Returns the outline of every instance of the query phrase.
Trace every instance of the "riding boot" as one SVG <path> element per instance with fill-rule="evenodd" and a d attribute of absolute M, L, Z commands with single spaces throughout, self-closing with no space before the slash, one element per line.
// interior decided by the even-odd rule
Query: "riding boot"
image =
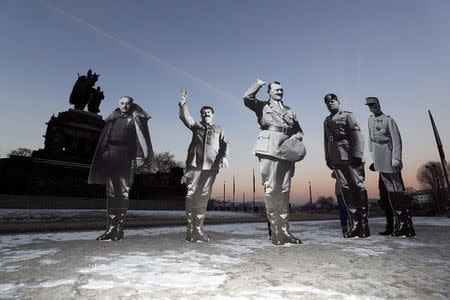
<path fill-rule="evenodd" d="M 282 240 L 281 227 L 281 222 L 278 210 L 277 209 L 276 203 L 275 199 L 271 199 L 274 197 L 267 195 L 265 195 L 265 202 L 267 218 L 270 224 L 271 236 L 271 238 L 272 244 L 277 245 L 281 245 L 285 244 L 285 242 L 283 238 Z"/>
<path fill-rule="evenodd" d="M 346 232 L 343 232 L 344 234 L 349 231 L 354 227 L 354 223 L 355 223 L 352 215 L 349 210 L 349 208 L 351 205 L 352 200 L 353 198 L 352 191 L 348 189 L 342 189 L 342 191 L 344 202 L 346 206 L 348 214 L 348 218 L 349 226 Z"/>
<path fill-rule="evenodd" d="M 209 242 L 210 238 L 209 239 L 208 235 L 203 232 L 203 225 L 205 217 L 206 216 L 204 210 L 202 213 L 198 213 L 198 212 L 194 214 L 194 229 L 195 241 L 200 242 Z"/>
<path fill-rule="evenodd" d="M 391 237 L 414 237 L 416 234 L 413 225 L 411 215 L 411 204 L 409 198 L 407 198 L 405 194 L 401 192 L 395 192 L 389 194 L 392 207 L 393 207 L 397 222 L 397 227 L 391 235 Z"/>
<path fill-rule="evenodd" d="M 408 232 L 406 233 L 406 237 L 415 237 L 416 235 L 415 229 L 414 229 L 413 225 L 411 212 L 410 210 L 406 210 L 405 213 L 407 221 L 406 222 Z"/>
<path fill-rule="evenodd" d="M 343 236 L 343 238 L 356 238 L 354 237 L 365 238 L 366 236 L 364 230 L 363 220 L 362 213 L 362 208 L 352 208 L 348 210 L 351 216 L 354 221 L 353 225 Z"/>
<path fill-rule="evenodd" d="M 368 205 L 368 197 L 367 192 L 365 189 L 360 192 L 361 201 L 362 205 L 362 219 L 363 229 L 365 237 L 369 237 L 371 235 L 370 230 L 368 223 L 369 208 Z"/>
<path fill-rule="evenodd" d="M 285 193 L 281 193 L 281 200 L 283 200 L 279 202 L 280 206 L 279 210 L 280 226 L 282 238 L 283 239 L 285 243 L 298 244 L 302 244 L 301 240 L 292 235 L 292 234 L 289 230 L 289 194 Z"/>
<path fill-rule="evenodd" d="M 195 242 L 194 227 L 194 212 L 191 210 L 186 210 L 187 229 L 186 232 L 186 241 L 193 242 Z"/>
<path fill-rule="evenodd" d="M 116 228 L 117 224 L 116 226 L 117 215 L 115 213 L 114 215 L 114 210 L 107 210 L 107 228 L 105 232 L 103 234 L 96 238 L 96 240 L 109 241 L 110 241 L 115 234 Z"/>
<path fill-rule="evenodd" d="M 114 241 L 119 241 L 123 239 L 124 235 L 124 227 L 126 218 L 127 210 L 128 209 L 116 209 L 117 212 L 116 213 L 117 215 L 115 232 L 114 236 L 112 236 L 111 240 Z"/>

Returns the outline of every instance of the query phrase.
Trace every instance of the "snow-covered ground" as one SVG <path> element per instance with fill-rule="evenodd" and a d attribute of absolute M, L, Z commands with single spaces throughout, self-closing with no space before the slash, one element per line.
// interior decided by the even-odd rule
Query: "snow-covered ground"
<path fill-rule="evenodd" d="M 418 237 L 414 239 L 397 239 L 375 235 L 384 227 L 383 220 L 378 218 L 370 220 L 373 236 L 368 239 L 341 239 L 338 221 L 323 221 L 291 222 L 291 231 L 303 240 L 303 245 L 273 246 L 268 239 L 266 223 L 247 223 L 205 226 L 206 231 L 214 238 L 210 243 L 189 243 L 184 241 L 184 227 L 169 227 L 127 230 L 123 242 L 101 242 L 94 239 L 102 232 L 94 231 L 0 235 L 0 299 L 234 299 L 385 299 L 392 298 L 415 299 L 449 299 L 450 292 L 450 218 L 414 218 Z"/>

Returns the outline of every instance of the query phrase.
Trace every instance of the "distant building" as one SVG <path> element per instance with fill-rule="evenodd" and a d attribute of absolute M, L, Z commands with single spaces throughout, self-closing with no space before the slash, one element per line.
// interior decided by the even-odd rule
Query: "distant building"
<path fill-rule="evenodd" d="M 410 194 L 410 195 L 415 201 L 417 203 L 421 205 L 429 203 L 431 203 L 433 198 L 432 197 L 432 190 L 430 189 L 425 189 L 427 190 L 422 190 L 416 191 Z"/>

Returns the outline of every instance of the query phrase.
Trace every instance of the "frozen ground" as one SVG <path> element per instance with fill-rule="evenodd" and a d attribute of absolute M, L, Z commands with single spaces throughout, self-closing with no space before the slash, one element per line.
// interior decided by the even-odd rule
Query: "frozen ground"
<path fill-rule="evenodd" d="M 27 220 L 45 220 L 66 219 L 77 220 L 75 219 L 97 218 L 97 217 L 104 218 L 106 213 L 105 210 L 69 209 L 0 209 L 0 222 L 11 222 Z M 128 218 L 157 218 L 161 219 L 178 218 L 185 218 L 185 211 L 172 211 L 150 210 L 128 210 L 127 215 Z M 221 211 L 208 211 L 206 215 L 210 218 L 237 218 L 254 219 L 255 215 L 250 213 Z"/>
<path fill-rule="evenodd" d="M 0 299 L 234 299 L 386 299 L 391 298 L 414 299 L 448 299 L 450 295 L 450 218 L 414 218 L 418 237 L 414 239 L 396 239 L 374 235 L 368 239 L 343 240 L 339 234 L 339 225 L 337 221 L 323 221 L 291 222 L 292 231 L 303 240 L 304 245 L 273 246 L 268 239 L 265 223 L 228 224 L 205 226 L 213 239 L 209 244 L 195 244 L 184 242 L 184 227 L 170 227 L 127 230 L 125 240 L 121 242 L 102 242 L 93 240 L 102 232 L 94 231 L 0 235 Z M 383 229 L 383 219 L 370 219 L 371 229 L 375 233 Z"/>

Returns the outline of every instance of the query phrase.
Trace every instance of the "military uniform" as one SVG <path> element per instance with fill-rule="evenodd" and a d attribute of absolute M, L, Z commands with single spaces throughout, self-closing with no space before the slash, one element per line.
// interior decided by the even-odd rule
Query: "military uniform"
<path fill-rule="evenodd" d="M 405 194 L 405 189 L 403 180 L 401 175 L 402 163 L 402 139 L 397 125 L 393 118 L 382 113 L 380 108 L 380 113 L 376 115 L 371 115 L 368 120 L 369 136 L 369 151 L 373 153 L 374 169 L 380 172 L 380 176 L 389 194 L 389 200 L 396 216 L 398 226 L 391 235 L 398 236 L 415 236 L 411 218 L 411 200 Z M 366 97 L 366 105 L 379 105 L 379 100 L 375 97 Z M 399 161 L 399 167 L 393 167 L 392 159 Z"/>
<path fill-rule="evenodd" d="M 389 192 L 404 192 L 404 186 L 400 171 L 402 167 L 401 163 L 402 159 L 402 143 L 401 136 L 396 123 L 393 118 L 384 114 L 377 116 L 371 115 L 368 122 L 369 132 L 369 152 L 373 152 L 374 166 L 375 170 L 380 172 L 386 187 Z M 400 163 L 400 167 L 394 169 L 392 166 L 392 159 L 397 159 Z"/>
<path fill-rule="evenodd" d="M 182 121 L 192 132 L 192 139 L 188 149 L 188 153 L 186 163 L 185 178 L 188 189 L 185 202 L 186 214 L 188 224 L 186 240 L 191 241 L 208 241 L 209 239 L 202 231 L 208 201 L 211 193 L 212 187 L 219 169 L 224 165 L 223 160 L 228 158 L 228 143 L 224 135 L 224 131 L 219 125 L 196 122 L 190 115 L 186 104 L 179 104 L 179 116 Z"/>
<path fill-rule="evenodd" d="M 340 184 L 345 202 L 348 209 L 352 225 L 344 237 L 352 237 L 357 236 L 362 237 L 366 237 L 370 236 L 370 231 L 368 225 L 368 200 L 367 193 L 364 182 L 365 178 L 364 166 L 362 162 L 364 147 L 364 142 L 360 127 L 357 122 L 353 113 L 346 111 L 338 111 L 337 113 L 328 115 L 324 122 L 324 138 L 325 158 L 327 166 L 335 171 L 337 180 Z M 325 102 L 329 99 L 337 100 L 337 96 L 333 94 L 325 95 Z"/>
<path fill-rule="evenodd" d="M 153 151 L 148 128 L 147 123 L 150 116 L 140 107 L 136 104 L 132 103 L 129 113 L 121 113 L 118 108 L 109 116 L 105 119 L 106 123 L 98 142 L 89 173 L 88 183 L 106 184 L 107 205 L 107 231 L 97 239 L 101 240 L 121 240 L 123 237 L 123 231 L 127 210 L 129 206 L 129 192 L 133 183 L 134 175 L 137 168 L 149 162 L 153 159 Z"/>
<path fill-rule="evenodd" d="M 244 105 L 255 112 L 261 131 L 257 139 L 253 154 L 259 158 L 259 162 L 265 194 L 265 202 L 268 219 L 271 225 L 272 235 L 272 243 L 276 244 L 293 243 L 301 243 L 301 241 L 293 236 L 289 231 L 288 217 L 289 213 L 289 200 L 291 184 L 291 179 L 294 174 L 295 164 L 293 161 L 287 160 L 280 148 L 283 143 L 293 135 L 299 133 L 303 133 L 298 122 L 295 112 L 281 101 L 267 100 L 269 101 L 261 101 L 256 98 L 256 94 L 263 87 L 259 84 L 255 83 L 244 93 Z"/>

